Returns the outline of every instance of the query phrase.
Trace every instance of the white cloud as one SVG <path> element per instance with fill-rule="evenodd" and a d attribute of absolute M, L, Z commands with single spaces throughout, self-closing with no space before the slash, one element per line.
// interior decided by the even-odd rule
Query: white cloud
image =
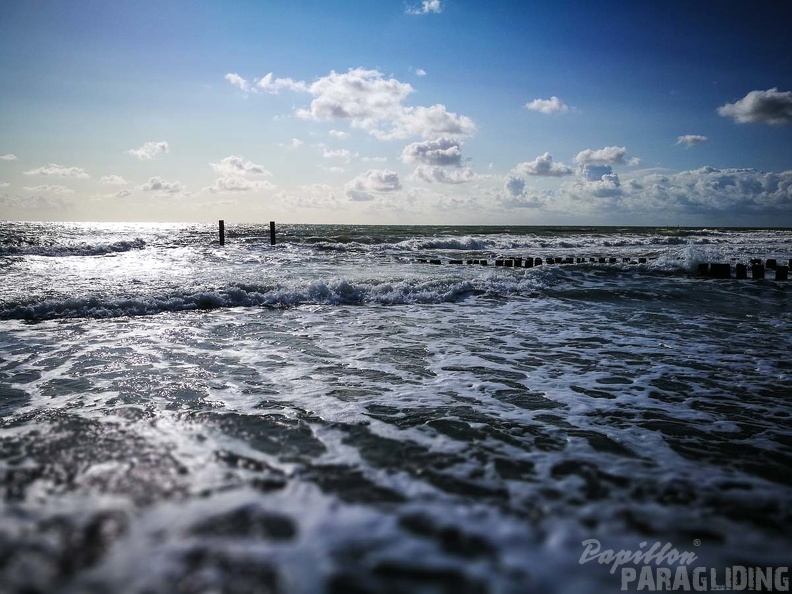
<path fill-rule="evenodd" d="M 50 164 L 23 173 L 26 175 L 33 175 L 59 177 L 67 177 L 81 179 L 90 177 L 83 168 L 62 166 L 55 164 Z"/>
<path fill-rule="evenodd" d="M 590 168 L 588 174 L 562 185 L 556 195 L 554 207 L 568 212 L 600 214 L 613 213 L 616 205 L 623 216 L 648 215 L 664 221 L 674 218 L 695 215 L 707 216 L 710 221 L 713 217 L 760 216 L 769 221 L 783 217 L 786 221 L 792 214 L 792 171 L 777 173 L 767 173 L 749 169 L 718 169 L 710 167 L 680 172 L 637 172 L 633 177 L 622 183 L 616 174 L 606 172 L 609 166 L 580 166 Z"/>
<path fill-rule="evenodd" d="M 236 73 L 227 73 L 224 77 L 224 79 L 241 90 L 248 93 L 251 89 L 247 81 Z"/>
<path fill-rule="evenodd" d="M 428 165 L 461 167 L 462 163 L 462 158 L 460 144 L 458 141 L 448 138 L 442 137 L 435 140 L 431 140 L 409 144 L 403 150 L 401 158 L 404 163 L 418 163 Z"/>
<path fill-rule="evenodd" d="M 525 188 L 525 180 L 521 177 L 509 174 L 506 179 L 504 183 L 504 188 L 510 196 L 515 197 L 522 195 Z"/>
<path fill-rule="evenodd" d="M 545 152 L 544 154 L 529 162 L 524 162 L 517 165 L 513 170 L 520 175 L 529 176 L 554 177 L 562 177 L 574 174 L 574 170 L 562 163 L 555 163 L 552 156 L 549 152 Z"/>
<path fill-rule="evenodd" d="M 268 94 L 278 94 L 281 90 L 285 90 L 297 92 L 308 92 L 308 85 L 301 81 L 296 81 L 290 78 L 277 78 L 270 72 L 255 83 L 256 88 Z"/>
<path fill-rule="evenodd" d="M 776 87 L 765 91 L 751 91 L 743 98 L 733 103 L 728 103 L 718 108 L 717 113 L 724 117 L 729 117 L 738 123 L 764 123 L 776 125 L 792 124 L 792 92 L 779 92 Z"/>
<path fill-rule="evenodd" d="M 339 130 L 333 129 L 327 133 L 331 136 L 340 139 L 344 139 L 348 137 L 349 135 L 347 132 Z"/>
<path fill-rule="evenodd" d="M 122 199 L 128 197 L 132 195 L 132 191 L 126 188 L 120 190 L 115 194 L 115 198 Z"/>
<path fill-rule="evenodd" d="M 461 116 L 453 112 L 449 112 L 443 104 L 436 104 L 430 107 L 404 107 L 398 117 L 393 120 L 391 131 L 374 130 L 369 132 L 374 136 L 384 140 L 405 138 L 411 136 L 419 136 L 423 138 L 429 138 L 443 135 L 458 136 L 469 136 L 475 133 L 476 127 L 472 119 L 466 116 Z"/>
<path fill-rule="evenodd" d="M 232 155 L 224 158 L 220 161 L 216 163 L 209 163 L 216 174 L 224 176 L 264 175 L 268 176 L 272 174 L 262 166 L 254 163 L 239 156 Z"/>
<path fill-rule="evenodd" d="M 421 4 L 411 7 L 406 8 L 406 14 L 419 15 L 434 13 L 440 13 L 443 8 L 440 0 L 422 0 Z"/>
<path fill-rule="evenodd" d="M 627 156 L 627 151 L 625 147 L 621 147 L 611 146 L 596 150 L 589 149 L 579 152 L 575 159 L 576 162 L 580 164 L 607 165 L 626 165 L 632 166 L 640 164 L 640 159 Z"/>
<path fill-rule="evenodd" d="M 2 181 L 4 182 L 0 182 L 0 188 L 5 188 L 10 187 L 10 183 L 8 182 Z"/>
<path fill-rule="evenodd" d="M 707 214 L 726 213 L 734 214 L 753 213 L 761 214 L 778 213 L 792 214 L 792 171 L 777 173 L 768 173 L 750 169 L 721 169 L 705 167 L 700 169 L 670 174 L 651 174 L 641 179 L 642 193 L 649 205 L 661 210 L 668 209 L 686 213 L 703 213 Z"/>
<path fill-rule="evenodd" d="M 567 112 L 570 108 L 556 96 L 553 96 L 549 99 L 536 99 L 526 104 L 525 108 L 532 111 L 536 111 L 548 115 Z"/>
<path fill-rule="evenodd" d="M 100 183 L 110 185 L 123 185 L 129 183 L 122 176 L 116 175 L 110 175 L 100 178 Z"/>
<path fill-rule="evenodd" d="M 179 182 L 169 182 L 160 177 L 150 177 L 148 182 L 137 187 L 136 189 L 145 192 L 155 192 L 159 195 L 172 195 L 181 193 L 184 189 L 184 186 Z"/>
<path fill-rule="evenodd" d="M 151 141 L 145 143 L 140 147 L 126 151 L 129 154 L 143 160 L 149 160 L 161 154 L 165 154 L 169 152 L 169 146 L 167 141 Z"/>
<path fill-rule="evenodd" d="M 359 159 L 363 162 L 369 162 L 384 163 L 388 161 L 388 157 L 362 157 Z"/>
<path fill-rule="evenodd" d="M 424 69 L 420 68 L 418 68 L 415 70 L 415 74 L 420 77 L 423 77 L 427 75 L 427 73 Z"/>
<path fill-rule="evenodd" d="M 13 161 L 18 160 L 18 158 L 15 154 L 7 153 L 9 154 L 0 155 L 0 160 L 7 161 Z"/>
<path fill-rule="evenodd" d="M 376 138 L 387 140 L 417 136 L 428 138 L 445 135 L 464 136 L 474 134 L 476 127 L 470 118 L 448 111 L 444 105 L 438 104 L 429 107 L 404 105 L 405 99 L 415 91 L 409 83 L 403 83 L 393 78 L 385 79 L 380 71 L 356 68 L 342 74 L 333 71 L 310 84 L 290 79 L 273 79 L 269 74 L 252 86 L 246 82 L 241 86 L 235 75 L 226 75 L 226 80 L 241 88 L 271 92 L 278 90 L 305 91 L 314 96 L 309 107 L 296 110 L 297 117 L 307 120 L 320 121 L 348 120 L 351 126 L 365 131 Z"/>
<path fill-rule="evenodd" d="M 345 149 L 331 150 L 325 148 L 323 151 L 323 157 L 327 159 L 332 159 L 334 158 L 344 160 L 345 162 L 349 162 L 352 156 L 349 150 Z"/>
<path fill-rule="evenodd" d="M 579 174 L 584 180 L 592 182 L 601 181 L 604 176 L 613 174 L 613 170 L 611 166 L 607 165 L 596 165 L 587 164 L 579 166 Z"/>
<path fill-rule="evenodd" d="M 267 181 L 258 181 L 250 180 L 239 176 L 229 175 L 216 179 L 212 185 L 204 188 L 204 190 L 213 193 L 250 192 L 254 191 L 274 189 L 275 185 Z"/>
<path fill-rule="evenodd" d="M 54 195 L 62 195 L 73 194 L 75 190 L 59 185 L 40 185 L 33 187 L 23 187 L 22 189 L 29 192 L 33 192 L 41 194 Z"/>
<path fill-rule="evenodd" d="M 437 166 L 423 165 L 419 165 L 412 174 L 412 179 L 421 180 L 430 183 L 458 184 L 467 183 L 478 179 L 478 176 L 469 168 L 451 170 L 450 172 Z"/>
<path fill-rule="evenodd" d="M 377 194 L 396 191 L 402 188 L 397 172 L 389 170 L 383 170 L 369 169 L 369 170 L 350 181 L 345 187 L 345 193 L 350 200 L 357 201 L 369 201 L 374 199 Z"/>
<path fill-rule="evenodd" d="M 679 145 L 683 145 L 687 147 L 690 147 L 695 145 L 704 143 L 708 141 L 708 137 L 701 135 L 683 135 L 678 137 L 676 144 Z"/>

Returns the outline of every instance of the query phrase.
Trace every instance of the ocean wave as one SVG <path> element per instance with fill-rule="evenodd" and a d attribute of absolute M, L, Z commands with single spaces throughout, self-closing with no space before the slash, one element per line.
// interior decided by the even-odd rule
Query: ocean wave
<path fill-rule="evenodd" d="M 477 281 L 448 278 L 431 280 L 367 281 L 351 281 L 347 279 L 321 280 L 292 285 L 234 285 L 212 289 L 189 289 L 175 292 L 134 296 L 115 296 L 87 295 L 51 298 L 33 302 L 10 302 L 0 305 L 0 319 L 16 319 L 34 321 L 65 318 L 103 318 L 152 315 L 160 313 L 223 308 L 261 306 L 279 308 L 288 308 L 307 304 L 326 305 L 357 305 L 376 304 L 383 305 L 432 304 L 458 301 L 474 295 L 501 296 L 534 294 L 543 282 L 541 276 L 511 278 L 494 275 Z"/>
<path fill-rule="evenodd" d="M 82 256 L 93 256 L 104 255 L 142 249 L 146 248 L 146 242 L 142 239 L 136 239 L 119 241 L 110 243 L 94 244 L 83 243 L 71 245 L 25 245 L 21 243 L 14 245 L 0 245 L 0 256 L 32 256 L 55 257 Z"/>

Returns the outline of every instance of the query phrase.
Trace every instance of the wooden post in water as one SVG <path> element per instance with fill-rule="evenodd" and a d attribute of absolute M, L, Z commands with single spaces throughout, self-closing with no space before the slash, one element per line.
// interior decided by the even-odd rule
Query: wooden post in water
<path fill-rule="evenodd" d="M 224 247 L 225 241 L 224 220 L 219 220 L 219 244 Z"/>
<path fill-rule="evenodd" d="M 275 223 L 274 221 L 270 221 L 270 239 L 271 245 L 275 245 L 276 244 Z"/>
<path fill-rule="evenodd" d="M 789 266 L 777 266 L 775 270 L 775 280 L 789 280 Z"/>
<path fill-rule="evenodd" d="M 735 268 L 736 276 L 737 279 L 743 280 L 748 278 L 747 271 L 747 266 L 742 263 L 738 263 Z"/>
<path fill-rule="evenodd" d="M 731 268 L 729 263 L 711 263 L 709 267 L 709 276 L 713 278 L 724 279 L 730 278 L 731 274 Z"/>

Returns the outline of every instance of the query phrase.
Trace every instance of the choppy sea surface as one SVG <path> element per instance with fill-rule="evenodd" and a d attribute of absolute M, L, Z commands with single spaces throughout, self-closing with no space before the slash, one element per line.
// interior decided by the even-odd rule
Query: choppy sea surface
<path fill-rule="evenodd" d="M 792 258 L 792 230 L 517 227 L 380 227 L 278 225 L 278 244 L 271 247 L 266 226 L 226 225 L 226 246 L 219 246 L 216 224 L 83 224 L 2 222 L 0 226 L 0 591 L 11 593 L 433 593 L 612 592 L 622 588 L 623 568 L 679 568 L 674 557 L 614 567 L 607 557 L 584 559 L 584 541 L 598 541 L 601 551 L 646 551 L 655 544 L 697 557 L 686 568 L 704 567 L 721 578 L 728 567 L 787 567 L 792 554 L 792 282 L 699 278 L 697 263 Z M 617 264 L 587 263 L 520 268 L 494 267 L 494 258 L 617 257 Z M 433 259 L 489 259 L 489 266 L 421 263 Z"/>

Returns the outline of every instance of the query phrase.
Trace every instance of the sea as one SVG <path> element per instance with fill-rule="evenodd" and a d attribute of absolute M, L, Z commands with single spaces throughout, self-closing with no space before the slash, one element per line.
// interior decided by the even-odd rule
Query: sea
<path fill-rule="evenodd" d="M 735 264 L 758 260 L 787 266 L 792 255 L 791 229 L 593 227 L 276 225 L 276 244 L 270 242 L 269 225 L 226 224 L 221 246 L 216 222 L 201 224 L 0 222 L 0 592 L 12 594 L 482 593 L 664 591 L 721 591 L 788 590 L 792 555 L 792 283 L 769 267 L 764 278 L 736 279 Z M 731 279 L 701 276 L 700 263 L 731 263 Z"/>

